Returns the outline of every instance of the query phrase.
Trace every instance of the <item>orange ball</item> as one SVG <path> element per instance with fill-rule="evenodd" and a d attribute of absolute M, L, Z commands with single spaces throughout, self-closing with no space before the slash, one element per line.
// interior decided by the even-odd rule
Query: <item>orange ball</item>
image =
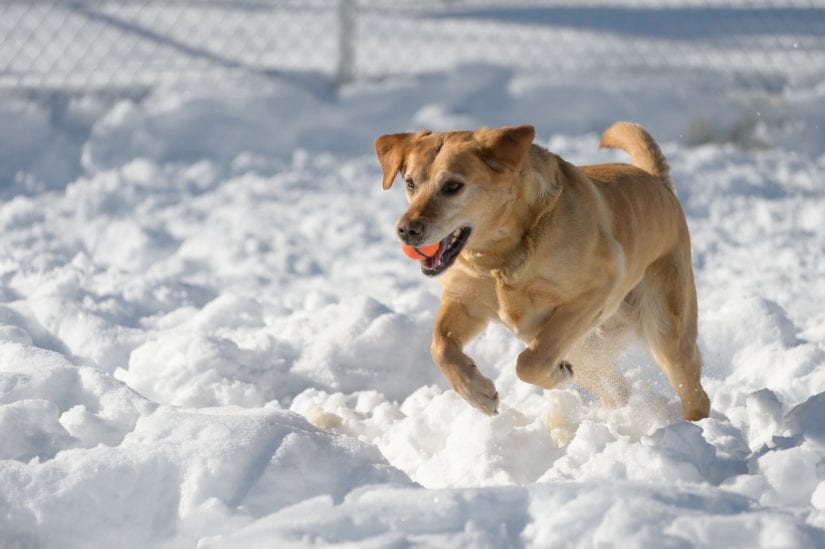
<path fill-rule="evenodd" d="M 411 259 L 421 261 L 435 256 L 440 246 L 439 242 L 431 245 L 415 247 L 402 244 L 401 246 L 404 253 Z"/>

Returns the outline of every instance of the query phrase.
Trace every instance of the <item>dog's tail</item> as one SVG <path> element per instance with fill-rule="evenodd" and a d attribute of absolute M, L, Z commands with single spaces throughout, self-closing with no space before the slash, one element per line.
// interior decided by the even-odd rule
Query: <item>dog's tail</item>
<path fill-rule="evenodd" d="M 627 122 L 616 122 L 603 133 L 600 143 L 600 147 L 607 148 L 618 148 L 626 151 L 630 156 L 635 166 L 659 178 L 670 190 L 675 191 L 670 175 L 670 167 L 659 146 L 650 135 L 640 125 Z"/>

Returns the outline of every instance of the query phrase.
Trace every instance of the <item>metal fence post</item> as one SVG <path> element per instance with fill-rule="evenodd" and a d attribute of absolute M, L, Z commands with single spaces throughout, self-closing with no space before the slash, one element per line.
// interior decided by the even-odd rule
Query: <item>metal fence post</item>
<path fill-rule="evenodd" d="M 338 56 L 336 80 L 339 85 L 353 81 L 355 76 L 355 49 L 354 44 L 355 40 L 357 9 L 356 0 L 339 0 L 338 5 L 338 37 L 337 52 Z"/>

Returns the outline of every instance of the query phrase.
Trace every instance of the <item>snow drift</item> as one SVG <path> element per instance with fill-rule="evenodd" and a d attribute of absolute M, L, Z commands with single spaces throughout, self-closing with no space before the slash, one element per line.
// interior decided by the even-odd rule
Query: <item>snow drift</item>
<path fill-rule="evenodd" d="M 286 545 L 589 546 L 614 542 L 647 547 L 707 545 L 825 547 L 825 317 L 820 306 L 825 300 L 824 155 L 789 149 L 787 128 L 758 126 L 772 147 L 748 148 L 712 143 L 688 148 L 684 141 L 691 117 L 714 94 L 651 103 L 641 120 L 626 98 L 599 88 L 576 99 L 562 83 L 526 77 L 491 67 L 471 66 L 444 73 L 357 84 L 336 95 L 289 80 L 227 83 L 209 90 L 161 88 L 140 101 L 70 97 L 56 114 L 53 103 L 11 95 L 0 107 L 1 154 L 0 258 L 0 545 L 15 547 L 266 547 Z M 637 118 L 662 142 L 691 225 L 700 304 L 700 337 L 713 416 L 695 424 L 679 420 L 679 403 L 650 358 L 634 346 L 619 361 L 635 392 L 628 407 L 608 412 L 574 386 L 544 392 L 518 381 L 513 366 L 521 344 L 494 325 L 473 343 L 470 351 L 501 392 L 500 416 L 485 418 L 448 389 L 429 357 L 429 337 L 439 290 L 399 250 L 391 231 L 404 203 L 400 192 L 381 192 L 379 168 L 370 151 L 371 140 L 382 131 L 526 122 L 537 124 L 539 142 L 576 164 L 621 159 L 621 154 L 597 152 L 598 132 L 615 118 Z"/>

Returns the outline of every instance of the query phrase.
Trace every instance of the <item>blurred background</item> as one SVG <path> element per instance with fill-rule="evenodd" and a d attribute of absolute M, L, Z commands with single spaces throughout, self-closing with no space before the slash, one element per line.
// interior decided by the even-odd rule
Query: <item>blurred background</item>
<path fill-rule="evenodd" d="M 496 2 L 473 0 L 407 1 L 357 0 L 29 0 L 0 2 L 0 87 L 96 89 L 149 86 L 172 80 L 198 80 L 238 71 L 267 75 L 300 72 L 317 73 L 337 84 L 404 73 L 443 70 L 457 65 L 480 62 L 544 73 L 627 69 L 702 70 L 757 93 L 775 93 L 787 81 L 821 74 L 825 65 L 825 10 L 813 0 L 598 0 L 586 2 L 559 0 Z"/>
<path fill-rule="evenodd" d="M 694 144 L 712 141 L 732 141 L 748 147 L 779 143 L 813 152 L 824 139 L 818 113 L 825 71 L 825 8 L 814 0 L 596 0 L 592 1 L 546 0 L 499 3 L 475 0 L 405 1 L 359 0 L 25 0 L 0 0 L 0 88 L 35 96 L 85 93 L 140 97 L 160 85 L 201 86 L 232 78 L 308 80 L 335 91 L 348 84 L 373 83 L 402 76 L 438 74 L 480 65 L 508 71 L 479 96 L 462 98 L 464 110 L 494 110 L 501 99 L 494 86 L 534 88 L 537 80 L 556 112 L 559 104 L 605 90 L 611 97 L 590 97 L 587 104 L 605 104 L 605 116 L 593 116 L 574 108 L 576 121 L 558 120 L 560 131 L 598 131 L 619 114 L 645 122 L 648 102 L 660 122 L 675 105 L 684 124 L 674 127 L 665 123 L 658 136 Z M 455 122 L 501 123 L 507 120 L 458 118 Z M 668 109 L 656 108 L 657 97 L 668 96 Z M 531 100 L 526 115 L 541 118 Z M 517 85 L 512 82 L 513 73 L 520 75 Z"/>
<path fill-rule="evenodd" d="M 190 141 L 185 158 L 228 158 L 250 149 L 270 157 L 290 157 L 296 149 L 350 155 L 371 153 L 372 139 L 380 133 L 423 128 L 438 130 L 523 123 L 536 124 L 540 142 L 555 134 L 579 135 L 599 132 L 619 118 L 642 122 L 660 141 L 691 145 L 728 142 L 747 149 L 781 147 L 807 154 L 822 154 L 825 132 L 825 5 L 814 0 L 541 0 L 500 3 L 475 0 L 404 1 L 364 0 L 0 0 L 0 123 L 13 130 L 0 132 L 0 192 L 8 194 L 55 188 L 84 172 L 112 165 L 111 156 L 154 156 L 145 142 L 105 139 L 103 158 L 86 141 L 109 128 L 99 118 L 123 98 L 146 106 L 145 97 L 165 98 L 192 107 L 187 120 L 201 120 L 196 132 L 173 136 L 173 130 L 188 124 L 167 122 L 163 142 Z M 228 125 L 235 139 L 204 140 Z M 278 135 L 269 135 L 268 126 L 278 126 Z M 221 98 L 204 98 L 221 88 Z M 227 111 L 227 97 L 238 103 Z M 32 121 L 33 110 L 44 120 Z"/>

